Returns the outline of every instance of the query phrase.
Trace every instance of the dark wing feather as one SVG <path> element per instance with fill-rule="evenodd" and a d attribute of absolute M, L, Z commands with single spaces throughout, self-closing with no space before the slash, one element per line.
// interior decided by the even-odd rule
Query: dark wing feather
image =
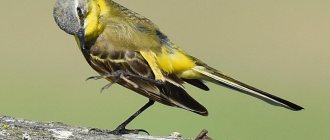
<path fill-rule="evenodd" d="M 137 88 L 131 87 L 133 86 L 126 82 L 119 82 L 119 84 L 132 90 L 146 97 L 159 102 L 166 105 L 173 106 L 174 106 L 188 110 L 201 115 L 206 116 L 208 115 L 208 112 L 206 108 L 194 99 L 182 88 L 175 85 L 171 83 L 167 82 L 165 84 L 159 85 L 155 85 L 154 83 L 142 80 L 138 78 L 134 77 L 130 77 L 129 79 L 135 83 L 139 83 L 139 87 Z"/>
<path fill-rule="evenodd" d="M 197 79 L 181 79 L 184 81 L 190 84 L 203 90 L 208 91 L 210 90 L 207 85 L 204 84 L 201 80 Z"/>
<path fill-rule="evenodd" d="M 163 84 L 158 84 L 153 81 L 149 81 L 138 77 L 131 76 L 125 77 L 130 81 L 128 82 L 121 79 L 117 81 L 117 83 L 140 94 L 153 100 L 170 106 L 174 106 L 188 110 L 204 116 L 208 115 L 207 109 L 191 97 L 182 87 L 183 81 L 175 75 L 165 75 L 167 81 Z M 94 44 L 91 49 L 91 54 L 92 58 L 91 62 L 93 68 L 102 75 L 113 72 L 119 70 L 123 70 L 128 73 L 151 79 L 155 79 L 152 71 L 148 64 L 139 52 L 131 51 L 114 50 L 103 45 Z M 134 87 L 131 83 L 132 82 L 139 86 L 138 88 Z M 108 78 L 108 80 L 112 81 L 115 79 Z"/>

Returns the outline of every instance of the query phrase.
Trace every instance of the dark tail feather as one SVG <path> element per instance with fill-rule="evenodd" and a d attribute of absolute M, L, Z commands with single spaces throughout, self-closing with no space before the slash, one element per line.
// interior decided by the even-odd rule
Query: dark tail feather
<path fill-rule="evenodd" d="M 286 100 L 276 96 L 272 95 L 271 94 L 258 89 L 243 83 L 225 75 L 220 73 L 216 72 L 210 70 L 211 72 L 201 69 L 193 69 L 196 71 L 209 78 L 205 80 L 209 80 L 212 82 L 228 88 L 236 90 L 249 95 L 255 97 L 273 105 L 280 106 L 287 108 L 294 111 L 298 111 L 304 109 L 304 108 L 298 105 Z"/>

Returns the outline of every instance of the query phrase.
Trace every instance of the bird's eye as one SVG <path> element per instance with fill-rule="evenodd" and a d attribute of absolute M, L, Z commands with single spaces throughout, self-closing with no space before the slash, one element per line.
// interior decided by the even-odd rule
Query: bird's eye
<path fill-rule="evenodd" d="M 81 18 L 83 17 L 83 12 L 81 8 L 79 7 L 77 7 L 77 13 L 80 19 Z"/>

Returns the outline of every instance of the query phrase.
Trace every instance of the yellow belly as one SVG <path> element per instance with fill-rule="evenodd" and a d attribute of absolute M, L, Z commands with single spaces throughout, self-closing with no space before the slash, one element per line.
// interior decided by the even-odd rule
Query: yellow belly
<path fill-rule="evenodd" d="M 176 51 L 170 53 L 164 50 L 163 49 L 162 53 L 157 55 L 157 61 L 160 68 L 162 70 L 165 72 L 170 73 L 176 73 L 176 74 L 192 69 L 195 65 L 195 61 L 193 60 L 188 56 L 181 52 L 176 50 Z"/>

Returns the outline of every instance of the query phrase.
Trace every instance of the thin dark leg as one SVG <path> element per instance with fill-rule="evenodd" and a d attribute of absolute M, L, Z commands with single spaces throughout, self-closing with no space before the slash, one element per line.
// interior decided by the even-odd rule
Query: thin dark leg
<path fill-rule="evenodd" d="M 159 81 L 154 79 L 152 79 L 138 75 L 123 71 L 124 70 L 118 70 L 116 71 L 115 71 L 111 73 L 106 74 L 98 76 L 93 76 L 86 79 L 86 81 L 89 80 L 94 79 L 92 80 L 97 80 L 105 78 L 112 78 L 116 79 L 121 78 L 133 77 L 136 78 L 150 82 L 160 85 L 165 83 L 163 81 Z M 125 77 L 120 77 L 120 76 L 124 76 Z"/>
<path fill-rule="evenodd" d="M 125 121 L 121 124 L 113 131 L 109 132 L 116 135 L 118 135 L 131 133 L 135 133 L 144 132 L 148 134 L 149 134 L 148 132 L 142 129 L 140 129 L 130 130 L 126 129 L 126 126 L 140 114 L 152 105 L 153 105 L 155 101 L 151 100 L 149 100 L 148 103 L 147 103 L 131 116 Z"/>

